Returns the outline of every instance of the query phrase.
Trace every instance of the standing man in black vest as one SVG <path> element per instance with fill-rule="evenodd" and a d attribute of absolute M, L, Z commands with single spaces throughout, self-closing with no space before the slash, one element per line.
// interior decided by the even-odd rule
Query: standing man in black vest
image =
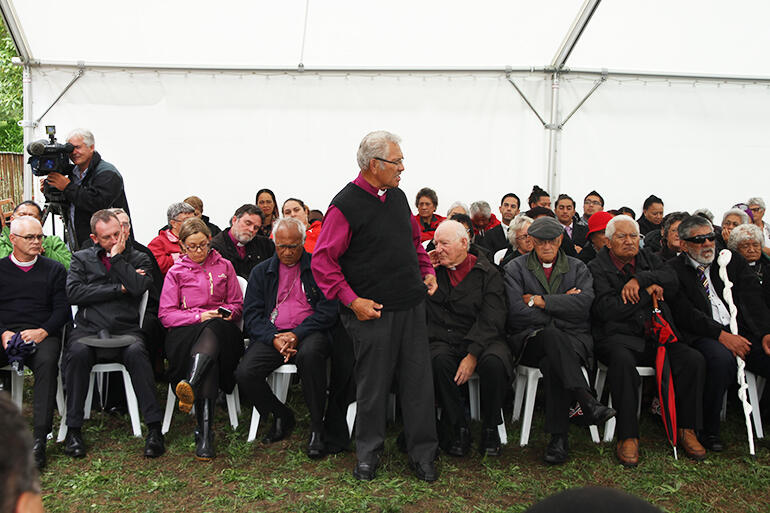
<path fill-rule="evenodd" d="M 311 265 L 317 283 L 327 298 L 340 300 L 344 306 L 340 318 L 354 343 L 357 392 L 356 446 L 358 463 L 352 472 L 357 480 L 370 480 L 374 478 L 384 444 L 386 421 L 386 402 L 394 376 L 398 376 L 398 387 L 410 464 L 418 478 L 427 481 L 435 481 L 438 476 L 434 461 L 437 453 L 437 440 L 434 412 L 434 392 L 426 324 L 425 293 L 432 295 L 437 289 L 435 273 L 420 242 L 420 228 L 411 214 L 409 203 L 398 185 L 404 168 L 399 136 L 383 131 L 375 131 L 366 135 L 360 144 L 357 156 L 360 174 L 334 197 L 325 217 L 324 227 L 316 245 Z"/>

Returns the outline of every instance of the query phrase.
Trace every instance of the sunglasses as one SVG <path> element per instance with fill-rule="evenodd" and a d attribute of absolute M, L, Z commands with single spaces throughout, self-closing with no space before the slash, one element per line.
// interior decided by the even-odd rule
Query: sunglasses
<path fill-rule="evenodd" d="M 682 239 L 684 241 L 696 244 L 702 244 L 706 241 L 714 242 L 716 235 L 713 231 L 712 233 L 703 234 L 695 236 Z"/>

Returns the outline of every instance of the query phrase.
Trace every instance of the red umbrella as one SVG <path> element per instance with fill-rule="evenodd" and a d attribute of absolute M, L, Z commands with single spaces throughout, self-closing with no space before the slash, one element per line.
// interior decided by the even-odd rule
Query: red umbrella
<path fill-rule="evenodd" d="M 652 295 L 653 307 L 651 322 L 651 330 L 657 338 L 657 349 L 655 361 L 656 379 L 660 404 L 661 416 L 669 440 L 673 448 L 675 459 L 677 456 L 677 432 L 676 409 L 674 385 L 667 350 L 667 345 L 677 342 L 677 338 L 671 326 L 664 316 L 659 306 L 657 297 Z"/>

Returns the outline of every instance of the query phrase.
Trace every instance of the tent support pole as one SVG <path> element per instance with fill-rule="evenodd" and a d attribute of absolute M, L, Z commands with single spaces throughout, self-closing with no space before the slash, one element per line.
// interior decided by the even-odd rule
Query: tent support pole
<path fill-rule="evenodd" d="M 548 158 L 548 173 L 547 178 L 548 182 L 547 187 L 550 194 L 556 194 L 559 187 L 559 176 L 557 163 L 558 155 L 558 144 L 561 127 L 558 122 L 559 88 L 560 82 L 559 73 L 553 73 L 551 80 L 552 84 L 551 91 L 550 122 L 543 126 L 549 131 Z"/>
<path fill-rule="evenodd" d="M 37 126 L 43 118 L 58 102 L 71 87 L 76 81 L 82 77 L 84 73 L 84 69 L 81 67 L 75 74 L 68 84 L 64 88 L 62 91 L 51 104 L 43 113 L 40 117 L 33 122 L 33 127 L 37 127 Z"/>
<path fill-rule="evenodd" d="M 25 149 L 32 140 L 35 123 L 29 121 L 32 116 L 32 85 L 31 70 L 29 64 L 25 64 L 23 68 L 23 85 L 22 89 L 23 97 L 23 116 L 24 120 L 19 122 L 23 129 L 23 146 Z M 23 165 L 23 199 L 26 201 L 33 200 L 33 178 L 30 166 Z"/>
<path fill-rule="evenodd" d="M 575 107 L 561 122 L 557 128 L 562 129 L 567 122 L 580 108 L 596 90 L 600 85 L 606 81 L 606 75 L 604 75 L 596 81 L 593 86 L 590 90 L 584 97 Z"/>
<path fill-rule="evenodd" d="M 546 126 L 546 122 L 542 117 L 537 111 L 525 95 L 516 84 L 510 77 L 507 73 L 506 79 L 514 88 L 526 104 L 539 120 L 543 126 Z"/>

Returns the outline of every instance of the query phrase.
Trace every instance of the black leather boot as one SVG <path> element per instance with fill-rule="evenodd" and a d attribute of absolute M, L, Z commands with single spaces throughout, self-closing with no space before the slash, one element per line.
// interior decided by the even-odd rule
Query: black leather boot
<path fill-rule="evenodd" d="M 177 385 L 175 391 L 179 401 L 179 410 L 185 413 L 189 413 L 195 401 L 195 395 L 198 386 L 204 375 L 210 366 L 213 360 L 209 355 L 201 353 L 197 353 L 192 356 L 192 363 L 190 375 L 188 379 L 180 381 Z"/>
<path fill-rule="evenodd" d="M 196 416 L 198 425 L 196 433 L 196 448 L 195 455 L 196 459 L 203 461 L 208 461 L 216 456 L 214 448 L 213 419 L 215 408 L 215 399 L 204 398 L 196 401 L 195 404 Z"/>

